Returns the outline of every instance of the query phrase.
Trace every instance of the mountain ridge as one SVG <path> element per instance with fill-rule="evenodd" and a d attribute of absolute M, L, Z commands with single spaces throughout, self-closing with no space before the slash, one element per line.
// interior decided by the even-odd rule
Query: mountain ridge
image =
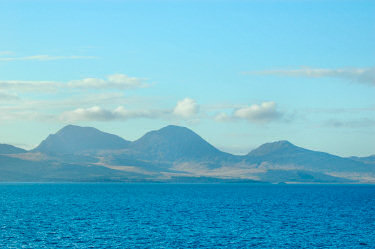
<path fill-rule="evenodd" d="M 27 151 L 23 149 L 12 145 L 6 144 L 0 144 L 0 154 L 13 154 L 24 153 Z"/>
<path fill-rule="evenodd" d="M 345 158 L 323 152 L 309 150 L 295 145 L 285 140 L 265 143 L 243 156 L 235 155 L 219 150 L 193 131 L 186 127 L 171 125 L 148 132 L 135 141 L 128 141 L 116 135 L 104 132 L 92 127 L 83 127 L 72 125 L 68 125 L 46 138 L 35 148 L 29 151 L 6 145 L 0 146 L 0 148 L 9 148 L 2 150 L 15 153 L 0 153 L 0 174 L 4 174 L 2 179 L 27 179 L 25 172 L 40 172 L 40 181 L 54 180 L 69 179 L 70 174 L 72 181 L 86 180 L 99 181 L 126 181 L 130 179 L 137 181 L 168 181 L 182 177 L 189 179 L 197 177 L 228 179 L 246 179 L 254 181 L 289 182 L 315 182 L 334 183 L 375 182 L 375 165 L 371 163 L 374 157 L 359 158 L 355 157 Z M 30 180 L 34 181 L 38 174 L 29 174 Z M 17 169 L 20 175 L 25 177 L 17 178 Z M 49 172 L 48 176 L 43 171 Z"/>

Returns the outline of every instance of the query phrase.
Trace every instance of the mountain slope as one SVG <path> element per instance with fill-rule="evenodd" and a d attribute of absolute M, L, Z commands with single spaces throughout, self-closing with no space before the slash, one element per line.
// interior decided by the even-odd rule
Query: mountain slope
<path fill-rule="evenodd" d="M 11 145 L 5 144 L 0 144 L 0 154 L 13 154 L 24 153 L 27 151 L 25 150 Z"/>
<path fill-rule="evenodd" d="M 188 128 L 171 125 L 158 130 L 149 132 L 139 139 L 135 141 L 130 145 L 130 149 L 135 153 L 149 160 L 160 161 L 179 162 L 179 161 L 210 162 L 215 162 L 221 160 L 231 160 L 235 159 L 235 156 L 221 151 L 217 149 Z"/>
<path fill-rule="evenodd" d="M 361 162 L 368 164 L 372 164 L 375 165 L 375 155 L 370 155 L 372 156 L 363 157 L 359 157 L 353 156 L 348 158 L 350 159 Z"/>
<path fill-rule="evenodd" d="M 143 175 L 130 172 L 125 172 L 94 165 L 89 166 L 72 163 L 68 163 L 52 160 L 32 161 L 0 155 L 0 182 L 38 182 L 71 181 L 136 181 L 139 179 L 144 179 Z"/>
<path fill-rule="evenodd" d="M 291 168 L 296 168 L 315 171 L 328 172 L 365 172 L 374 171 L 374 167 L 369 166 L 354 160 L 333 155 L 327 153 L 309 150 L 296 146 L 287 141 L 277 141 L 279 142 L 268 143 L 264 144 L 252 151 L 247 156 L 247 162 L 260 164 L 263 163 L 268 163 L 280 167 L 281 165 L 288 166 Z"/>
<path fill-rule="evenodd" d="M 349 179 L 338 177 L 333 176 L 326 174 L 318 172 L 301 170 L 276 170 L 272 169 L 262 173 L 260 173 L 257 175 L 262 181 L 276 183 L 284 182 L 305 183 L 351 183 L 355 181 Z"/>
<path fill-rule="evenodd" d="M 375 165 L 367 162 L 372 162 L 373 157 L 365 158 L 344 158 L 321 152 L 305 149 L 294 145 L 287 141 L 279 141 L 262 145 L 245 156 L 236 156 L 218 150 L 190 129 L 178 126 L 168 126 L 148 133 L 132 143 L 114 135 L 100 131 L 94 128 L 69 125 L 63 128 L 55 134 L 49 136 L 36 148 L 29 152 L 7 145 L 0 145 L 0 173 L 0 181 L 167 181 L 184 177 L 191 181 L 198 177 L 229 179 L 253 180 L 275 182 L 322 182 L 326 183 L 375 182 Z"/>
<path fill-rule="evenodd" d="M 55 134 L 50 135 L 37 147 L 33 151 L 46 153 L 59 154 L 72 154 L 86 152 L 93 152 L 101 150 L 114 150 L 127 148 L 129 146 L 130 142 L 121 138 L 121 137 L 111 134 L 103 132 L 91 127 L 81 127 L 72 125 L 68 125 L 60 130 Z"/>

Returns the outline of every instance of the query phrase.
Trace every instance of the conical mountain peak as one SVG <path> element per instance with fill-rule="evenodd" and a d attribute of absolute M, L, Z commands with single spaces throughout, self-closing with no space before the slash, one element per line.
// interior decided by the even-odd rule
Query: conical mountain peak
<path fill-rule="evenodd" d="M 284 153 L 289 152 L 301 150 L 304 150 L 301 148 L 296 146 L 288 141 L 284 140 L 280 140 L 282 141 L 278 141 L 270 143 L 266 143 L 260 146 L 249 153 L 248 155 L 255 156 L 261 156 L 273 153 L 282 152 Z"/>
<path fill-rule="evenodd" d="M 188 159 L 192 161 L 196 160 L 222 156 L 226 154 L 217 149 L 191 130 L 185 127 L 170 125 L 160 129 L 149 132 L 139 139 L 132 143 L 131 147 L 133 150 L 144 154 L 151 158 L 157 158 L 161 160 L 183 160 Z"/>
<path fill-rule="evenodd" d="M 109 150 L 126 148 L 130 142 L 125 140 L 118 136 L 111 134 L 103 132 L 95 128 L 91 127 L 83 127 L 72 125 L 67 125 L 61 129 L 55 134 L 49 135 L 38 147 L 33 150 L 46 153 L 54 153 L 61 154 L 74 153 L 86 151 Z"/>

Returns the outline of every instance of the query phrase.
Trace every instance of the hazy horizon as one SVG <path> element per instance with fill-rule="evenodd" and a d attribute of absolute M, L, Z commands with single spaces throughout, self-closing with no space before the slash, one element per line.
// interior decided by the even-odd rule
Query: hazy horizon
<path fill-rule="evenodd" d="M 235 155 L 241 156 L 245 156 L 246 155 L 252 151 L 258 148 L 262 145 L 272 143 L 285 141 L 289 142 L 291 141 L 285 140 L 276 140 L 274 141 L 270 141 L 262 143 L 257 146 L 241 152 L 232 152 L 230 148 L 230 145 L 229 147 L 227 146 L 219 147 L 209 141 L 206 142 L 208 142 L 213 146 L 222 151 L 228 153 Z M 22 149 L 29 150 L 35 149 L 41 143 L 50 135 L 56 134 L 59 130 L 58 130 L 54 133 L 48 134 L 47 136 L 41 139 L 41 142 L 30 148 L 24 147 L 22 145 L 18 146 L 13 144 L 8 144 Z M 136 141 L 141 138 L 149 132 L 154 131 L 156 131 L 166 127 L 166 126 L 155 129 L 148 131 L 144 134 L 143 134 L 139 137 L 133 140 L 127 139 L 129 138 L 119 136 L 119 137 L 128 141 L 132 142 Z M 97 129 L 95 127 L 87 126 L 81 126 L 69 124 L 61 128 L 62 129 L 68 126 L 75 126 L 87 128 L 93 128 Z M 100 131 L 114 135 L 118 136 L 117 134 L 106 131 L 100 130 Z M 203 138 L 202 139 L 206 140 L 205 137 L 204 137 L 199 134 L 196 134 Z M 298 147 L 303 147 L 296 144 L 291 143 L 294 145 Z M 181 127 L 185 127 L 189 129 L 191 128 L 184 126 L 179 126 Z M 371 156 L 375 155 L 375 154 L 371 154 L 367 156 Z M 303 148 L 306 149 L 310 150 L 310 148 Z M 194 130 L 191 131 L 195 132 Z M 325 151 L 320 151 L 323 152 Z"/>

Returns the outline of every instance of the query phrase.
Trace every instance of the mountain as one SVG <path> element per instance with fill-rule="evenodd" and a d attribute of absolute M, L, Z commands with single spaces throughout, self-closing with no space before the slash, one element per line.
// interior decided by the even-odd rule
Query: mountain
<path fill-rule="evenodd" d="M 25 150 L 11 145 L 5 144 L 0 144 L 0 154 L 13 154 L 24 153 L 27 151 Z"/>
<path fill-rule="evenodd" d="M 68 125 L 61 129 L 56 134 L 52 134 L 47 137 L 40 145 L 33 150 L 33 152 L 40 152 L 50 154 L 73 154 L 85 152 L 96 152 L 102 150 L 114 150 L 127 148 L 129 146 L 130 142 L 121 138 L 121 137 L 111 134 L 103 132 L 91 127 L 81 127 L 72 125 Z"/>
<path fill-rule="evenodd" d="M 237 156 L 219 150 L 188 128 L 172 125 L 149 132 L 134 142 L 127 141 L 118 136 L 103 132 L 91 127 L 83 127 L 68 125 L 60 130 L 55 134 L 50 135 L 37 147 L 31 151 L 27 151 L 8 145 L 0 145 L 0 181 L 127 181 L 188 182 L 266 182 L 278 183 L 283 182 L 302 183 L 375 183 L 375 165 L 373 156 L 362 158 L 353 157 L 345 158 L 318 151 L 309 150 L 295 145 L 287 141 L 280 141 L 264 144 L 244 156 Z"/>
<path fill-rule="evenodd" d="M 348 158 L 350 159 L 361 162 L 368 164 L 375 164 L 375 155 L 370 155 L 372 156 L 364 157 L 359 157 L 353 156 Z"/>
<path fill-rule="evenodd" d="M 131 149 L 146 158 L 159 161 L 204 161 L 221 159 L 221 160 L 233 157 L 231 154 L 223 152 L 217 149 L 191 130 L 185 127 L 170 125 L 161 129 L 153 131 L 147 133 L 139 139 L 133 142 L 130 147 Z"/>
<path fill-rule="evenodd" d="M 277 166 L 281 168 L 296 169 L 300 169 L 324 172 L 364 172 L 373 171 L 375 167 L 370 167 L 358 161 L 333 155 L 323 152 L 309 150 L 294 145 L 287 141 L 278 141 L 276 142 L 264 144 L 252 151 L 247 156 L 247 162 L 256 164 L 267 163 L 273 165 L 273 167 Z"/>
<path fill-rule="evenodd" d="M 249 152 L 248 156 L 252 156 L 259 157 L 269 155 L 276 153 L 280 154 L 281 153 L 285 154 L 286 153 L 291 153 L 304 152 L 308 150 L 298 147 L 294 145 L 288 141 L 282 140 L 283 141 L 279 141 L 270 143 L 266 143 L 253 150 Z"/>

